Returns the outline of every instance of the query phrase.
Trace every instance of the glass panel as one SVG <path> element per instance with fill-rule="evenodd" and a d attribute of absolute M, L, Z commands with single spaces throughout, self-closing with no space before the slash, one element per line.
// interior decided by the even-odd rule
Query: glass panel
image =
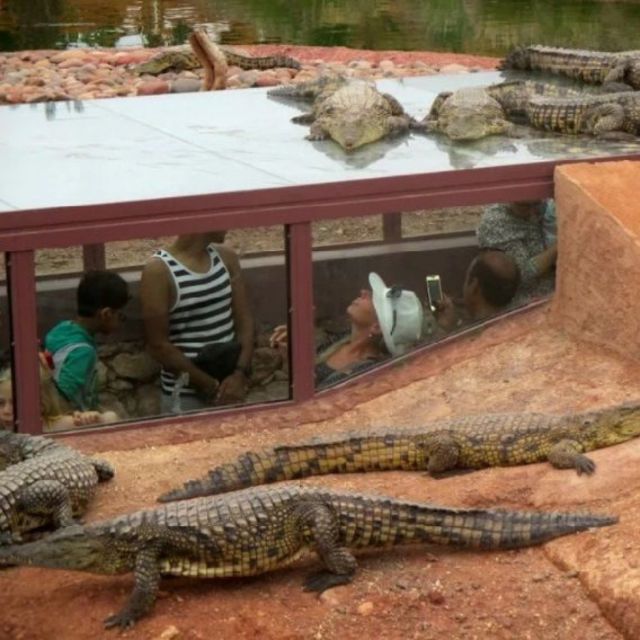
<path fill-rule="evenodd" d="M 287 303 L 286 277 L 282 227 L 229 231 L 223 245 L 224 232 L 165 238 L 146 238 L 107 244 L 103 253 L 108 270 L 78 272 L 71 261 L 67 273 L 50 273 L 51 255 L 82 254 L 82 247 L 37 252 L 38 268 L 37 286 L 39 333 L 48 361 L 42 368 L 43 426 L 45 430 L 62 430 L 124 420 L 131 420 L 289 398 L 288 362 L 280 351 L 269 346 L 269 338 L 275 326 L 286 321 Z M 97 267 L 100 253 L 83 252 Z M 189 372 L 189 380 L 172 372 Z M 165 250 L 159 257 L 153 253 L 160 248 Z"/>
<path fill-rule="evenodd" d="M 344 218 L 312 222 L 312 230 L 313 246 L 327 246 L 353 243 L 379 241 L 383 239 L 382 215 L 374 215 L 355 218 Z"/>
<path fill-rule="evenodd" d="M 473 143 L 452 143 L 442 136 L 412 135 L 366 145 L 348 154 L 330 140 L 314 142 L 305 139 L 305 128 L 291 123 L 291 117 L 301 113 L 297 104 L 268 97 L 266 87 L 215 93 L 206 92 L 161 96 L 85 101 L 0 106 L 0 129 L 3 133 L 2 180 L 0 187 L 1 206 L 18 210 L 103 203 L 112 203 L 201 194 L 225 194 L 236 191 L 341 182 L 349 180 L 428 173 L 446 170 L 533 163 L 546 159 L 564 159 L 638 152 L 635 142 L 630 143 L 571 136 L 550 136 L 543 133 L 516 139 L 493 135 Z M 377 88 L 394 96 L 411 116 L 422 119 L 439 93 L 469 86 L 486 86 L 518 75 L 495 72 L 379 80 Z M 247 117 L 259 104 L 260 118 Z M 34 175 L 38 175 L 39 189 L 30 188 Z M 95 180 L 95 176 L 109 176 L 109 180 Z"/>
<path fill-rule="evenodd" d="M 477 227 L 483 208 L 479 206 L 466 206 L 408 212 L 402 212 L 402 237 L 412 237 L 473 230 Z"/>

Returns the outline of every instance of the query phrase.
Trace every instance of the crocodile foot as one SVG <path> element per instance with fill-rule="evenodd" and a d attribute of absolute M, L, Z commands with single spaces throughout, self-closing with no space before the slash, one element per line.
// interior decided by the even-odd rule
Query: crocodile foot
<path fill-rule="evenodd" d="M 575 459 L 575 467 L 578 475 L 586 474 L 584 475 L 591 475 L 595 472 L 596 466 L 595 462 L 586 456 L 582 455 L 578 455 Z"/>
<path fill-rule="evenodd" d="M 107 629 L 119 627 L 119 628 L 124 629 L 130 628 L 134 626 L 138 617 L 132 611 L 125 607 L 123 610 L 106 618 L 104 621 L 104 627 Z"/>
<path fill-rule="evenodd" d="M 303 591 L 312 591 L 320 593 L 333 587 L 350 583 L 352 580 L 352 574 L 337 574 L 326 571 L 322 571 L 316 573 L 310 574 L 305 580 L 303 584 Z"/>

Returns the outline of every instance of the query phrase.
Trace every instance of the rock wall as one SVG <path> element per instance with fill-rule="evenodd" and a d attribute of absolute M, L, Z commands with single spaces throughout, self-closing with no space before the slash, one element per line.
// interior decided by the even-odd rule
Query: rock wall
<path fill-rule="evenodd" d="M 636 192 L 640 179 L 640 162 L 621 161 L 617 162 L 570 164 L 555 168 L 555 192 L 558 214 L 558 234 L 559 242 L 556 291 L 551 307 L 550 320 L 573 337 L 599 344 L 625 356 L 640 360 L 640 296 L 636 293 L 640 279 L 640 208 Z"/>
<path fill-rule="evenodd" d="M 160 366 L 146 351 L 141 341 L 124 341 L 104 344 L 99 347 L 98 380 L 101 408 L 115 411 L 123 419 L 157 416 L 161 414 Z M 268 346 L 268 333 L 258 337 L 252 360 L 252 371 L 247 403 L 255 403 L 286 399 L 289 395 L 289 382 L 288 365 L 282 353 Z"/>

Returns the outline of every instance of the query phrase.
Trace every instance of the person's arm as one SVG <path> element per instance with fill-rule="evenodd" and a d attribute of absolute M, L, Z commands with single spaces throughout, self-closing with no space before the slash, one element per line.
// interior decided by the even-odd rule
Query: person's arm
<path fill-rule="evenodd" d="M 186 372 L 189 376 L 189 384 L 198 390 L 208 398 L 214 399 L 218 388 L 218 382 L 199 368 L 176 347 L 169 339 L 169 312 L 174 295 L 172 282 L 167 268 L 161 260 L 153 259 L 144 267 L 140 283 L 140 296 L 147 346 L 150 355 L 155 359 L 166 369 L 175 374 Z"/>
<path fill-rule="evenodd" d="M 86 406 L 85 388 L 86 381 L 92 377 L 97 365 L 97 352 L 88 344 L 82 343 L 68 352 L 60 369 L 55 384 L 57 389 L 74 409 L 85 410 L 95 408 Z"/>
<path fill-rule="evenodd" d="M 218 252 L 229 273 L 232 293 L 232 312 L 236 337 L 241 347 L 235 371 L 221 382 L 218 394 L 217 402 L 222 404 L 244 399 L 248 386 L 248 377 L 247 372 L 250 366 L 254 347 L 254 322 L 238 257 L 234 251 L 224 246 L 218 246 Z"/>
<path fill-rule="evenodd" d="M 557 258 L 557 243 L 553 243 L 544 251 L 532 257 L 532 261 L 539 276 L 545 275 L 555 266 Z"/>

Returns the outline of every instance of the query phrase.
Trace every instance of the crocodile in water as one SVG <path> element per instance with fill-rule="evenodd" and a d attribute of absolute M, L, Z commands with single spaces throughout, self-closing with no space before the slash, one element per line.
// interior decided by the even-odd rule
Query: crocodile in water
<path fill-rule="evenodd" d="M 251 489 L 221 496 L 174 503 L 85 526 L 75 525 L 58 531 L 41 540 L 21 545 L 0 548 L 0 564 L 22 564 L 105 574 L 134 573 L 135 587 L 123 610 L 104 621 L 107 627 L 129 627 L 153 607 L 162 575 L 201 577 L 226 577 L 258 575 L 288 565 L 309 550 L 317 551 L 325 570 L 307 578 L 305 590 L 319 591 L 351 581 L 357 567 L 356 560 L 349 550 L 412 543 L 431 543 L 483 549 L 509 549 L 539 544 L 556 537 L 591 528 L 615 524 L 616 517 L 566 513 L 511 512 L 494 510 L 450 509 L 427 504 L 401 502 L 388 498 L 335 493 L 320 489 L 285 486 L 277 488 Z"/>
<path fill-rule="evenodd" d="M 533 413 L 471 415 L 435 422 L 419 429 L 353 434 L 242 454 L 236 462 L 222 465 L 211 470 L 205 478 L 189 481 L 182 487 L 166 493 L 158 499 L 163 502 L 221 493 L 251 486 L 324 474 L 392 470 L 427 470 L 434 475 L 455 469 L 477 469 L 494 466 L 509 466 L 548 461 L 557 468 L 574 468 L 579 473 L 592 474 L 596 464 L 584 452 L 617 444 L 640 435 L 640 404 L 626 404 L 580 414 L 553 415 Z"/>
<path fill-rule="evenodd" d="M 51 439 L 14 433 L 0 430 L 0 520 L 0 543 L 20 541 L 22 533 L 44 526 L 67 526 L 73 523 L 73 517 L 83 513 L 99 482 L 112 478 L 115 472 L 107 462 L 89 457 L 73 449 Z"/>
<path fill-rule="evenodd" d="M 620 88 L 622 84 L 634 89 L 640 89 L 640 51 L 606 52 L 557 48 L 538 45 L 523 47 L 517 47 L 509 53 L 501 65 L 501 69 L 537 70 L 570 77 L 591 84 L 604 84 Z"/>

